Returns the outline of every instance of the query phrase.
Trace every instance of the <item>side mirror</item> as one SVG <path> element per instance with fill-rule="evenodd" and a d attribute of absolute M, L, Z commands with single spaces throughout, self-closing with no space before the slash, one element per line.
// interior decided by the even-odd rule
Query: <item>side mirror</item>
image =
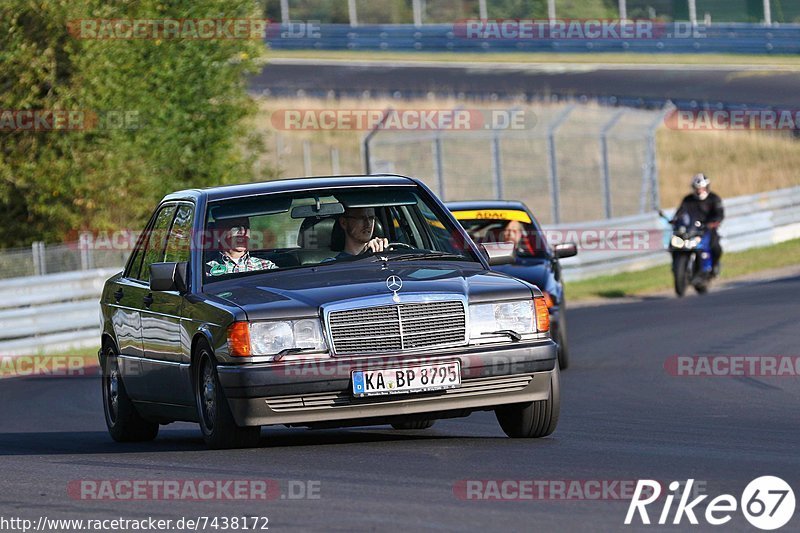
<path fill-rule="evenodd" d="M 154 291 L 176 291 L 180 293 L 184 293 L 188 291 L 187 281 L 186 283 L 188 262 L 165 262 L 161 263 L 152 263 L 150 266 L 150 289 Z"/>
<path fill-rule="evenodd" d="M 559 259 L 564 258 L 572 257 L 577 255 L 578 253 L 577 245 L 574 243 L 563 243 L 554 245 L 554 250 L 555 254 Z"/>
<path fill-rule="evenodd" d="M 514 263 L 516 258 L 516 243 L 495 242 L 491 243 L 480 244 L 479 247 L 484 256 L 488 261 L 491 266 L 510 264 Z"/>

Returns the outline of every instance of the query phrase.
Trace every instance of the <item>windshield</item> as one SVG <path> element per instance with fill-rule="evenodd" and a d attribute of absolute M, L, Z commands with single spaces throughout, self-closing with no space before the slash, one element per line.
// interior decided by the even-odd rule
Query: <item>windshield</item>
<path fill-rule="evenodd" d="M 516 244 L 516 255 L 524 257 L 536 257 L 545 258 L 549 256 L 548 247 L 544 234 L 532 218 L 524 210 L 510 209 L 482 209 L 484 210 L 454 211 L 453 213 L 457 219 L 476 243 L 510 242 Z"/>
<path fill-rule="evenodd" d="M 211 202 L 207 210 L 203 261 L 206 282 L 211 282 L 250 272 L 299 268 L 358 261 L 377 257 L 402 260 L 478 260 L 452 222 L 435 205 L 431 205 L 412 187 L 355 188 L 320 190 L 268 195 Z"/>

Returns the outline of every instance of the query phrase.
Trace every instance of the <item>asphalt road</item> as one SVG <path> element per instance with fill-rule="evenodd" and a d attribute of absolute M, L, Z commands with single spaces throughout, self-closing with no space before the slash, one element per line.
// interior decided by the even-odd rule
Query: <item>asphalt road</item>
<path fill-rule="evenodd" d="M 271 530 L 604 531 L 648 529 L 623 526 L 628 501 L 479 501 L 456 498 L 453 485 L 460 480 L 630 480 L 650 478 L 664 481 L 698 479 L 711 496 L 729 492 L 738 498 L 748 481 L 763 475 L 778 475 L 800 490 L 800 427 L 798 378 L 674 377 L 663 370 L 669 355 L 770 354 L 795 355 L 798 349 L 796 294 L 800 293 L 800 276 L 684 299 L 658 298 L 638 303 L 574 309 L 569 313 L 573 366 L 562 375 L 563 403 L 559 427 L 551 437 L 539 440 L 514 440 L 504 437 L 491 412 L 441 422 L 426 431 L 398 432 L 386 427 L 333 430 L 263 429 L 261 448 L 230 451 L 205 451 L 198 429 L 188 424 L 168 426 L 153 443 L 124 445 L 113 443 L 105 432 L 98 378 L 31 378 L 0 381 L 0 513 L 1 517 L 96 518 L 163 518 L 267 515 Z M 69 482 L 84 479 L 122 480 L 207 479 L 277 479 L 285 497 L 290 479 L 318 482 L 319 499 L 252 501 L 85 501 L 68 495 Z M 738 511 L 724 529 L 754 531 Z M 797 529 L 800 518 L 796 516 L 786 529 Z M 702 521 L 693 531 L 714 529 Z M 650 514 L 656 520 L 661 506 Z"/>
<path fill-rule="evenodd" d="M 462 66 L 423 66 L 398 63 L 352 65 L 331 63 L 309 64 L 301 60 L 281 60 L 267 66 L 250 80 L 250 90 L 258 94 L 268 90 L 270 94 L 296 96 L 299 90 L 310 96 L 324 95 L 330 91 L 337 95 L 358 96 L 367 90 L 372 95 L 424 96 L 430 92 L 441 95 L 485 95 L 494 93 L 501 97 L 524 95 L 534 97 L 546 95 L 629 98 L 660 101 L 670 99 L 680 102 L 725 103 L 776 106 L 793 110 L 798 104 L 797 88 L 800 83 L 800 71 L 755 70 L 750 68 L 720 68 L 624 66 L 561 66 L 545 65 L 525 68 L 487 63 Z"/>

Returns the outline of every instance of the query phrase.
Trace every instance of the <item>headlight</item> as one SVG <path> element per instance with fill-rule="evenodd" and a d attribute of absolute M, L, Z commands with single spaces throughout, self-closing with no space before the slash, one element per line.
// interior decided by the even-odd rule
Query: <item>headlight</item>
<path fill-rule="evenodd" d="M 691 248 L 695 248 L 699 246 L 703 238 L 699 236 L 687 241 L 687 247 Z"/>
<path fill-rule="evenodd" d="M 671 239 L 671 246 L 675 248 L 683 248 L 685 243 L 684 239 L 676 235 L 673 235 Z"/>
<path fill-rule="evenodd" d="M 231 355 L 238 356 L 267 356 L 276 355 L 285 350 L 292 349 L 297 349 L 313 351 L 324 351 L 328 349 L 322 334 L 319 319 L 299 319 L 301 320 L 265 322 L 236 322 L 229 330 L 228 338 Z"/>
<path fill-rule="evenodd" d="M 476 339 L 482 337 L 486 334 L 504 330 L 511 330 L 521 335 L 525 334 L 536 333 L 535 313 L 533 300 L 515 301 L 517 302 L 481 304 L 470 305 L 470 338 Z"/>

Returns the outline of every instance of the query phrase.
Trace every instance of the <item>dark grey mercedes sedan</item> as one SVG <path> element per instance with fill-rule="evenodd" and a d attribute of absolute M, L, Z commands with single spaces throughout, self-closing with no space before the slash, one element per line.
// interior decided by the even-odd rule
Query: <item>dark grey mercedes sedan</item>
<path fill-rule="evenodd" d="M 490 266 L 514 261 L 514 250 L 501 244 L 476 245 L 444 206 L 422 182 L 405 176 L 384 175 L 293 179 L 177 192 L 166 196 L 156 208 L 123 271 L 107 280 L 101 299 L 103 328 L 100 358 L 105 417 L 110 434 L 117 441 L 154 440 L 160 424 L 181 421 L 198 422 L 206 443 L 213 448 L 257 446 L 262 425 L 321 427 L 391 424 L 395 429 L 426 429 L 437 419 L 464 416 L 476 411 L 493 409 L 504 432 L 511 437 L 543 437 L 555 431 L 559 415 L 560 395 L 556 345 L 550 337 L 548 307 L 540 290 L 531 284 L 490 270 Z"/>

